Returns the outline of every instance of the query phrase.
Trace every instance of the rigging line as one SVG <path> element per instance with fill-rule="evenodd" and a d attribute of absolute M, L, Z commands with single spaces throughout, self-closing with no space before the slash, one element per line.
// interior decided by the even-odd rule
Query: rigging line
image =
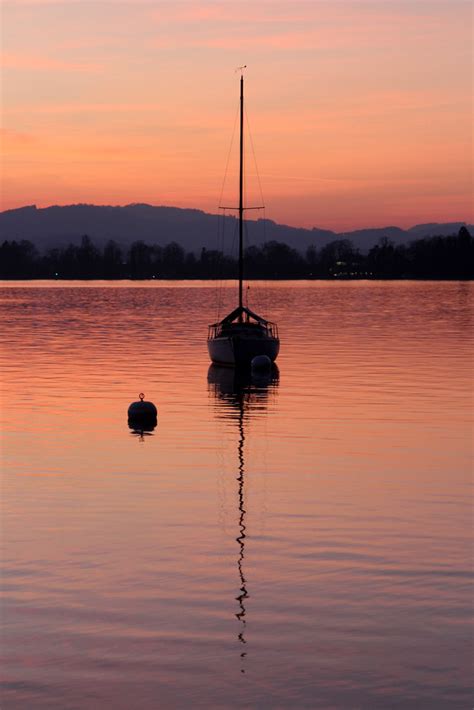
<path fill-rule="evenodd" d="M 221 205 L 226 182 L 229 164 L 231 154 L 233 146 L 236 128 L 238 115 L 240 110 L 240 103 L 239 101 L 235 115 L 233 128 L 231 140 L 227 157 L 226 164 L 223 181 L 222 183 L 220 195 L 218 205 Z"/>
<path fill-rule="evenodd" d="M 252 286 L 252 301 L 255 308 L 260 309 L 261 304 L 259 296 L 259 287 L 255 275 L 252 278 L 253 281 Z M 245 229 L 246 249 L 248 249 L 252 246 L 255 246 L 258 250 L 256 239 L 252 240 L 250 235 L 252 233 L 247 222 L 245 222 Z M 252 219 L 252 228 L 254 231 L 254 236 L 257 229 L 257 222 Z M 247 277 L 247 288 L 246 292 L 248 301 L 250 288 L 249 281 L 249 277 Z M 249 263 L 248 257 L 246 262 Z"/>
<path fill-rule="evenodd" d="M 231 249 L 230 253 L 232 257 L 234 257 L 236 250 L 235 248 L 236 244 L 236 237 L 238 230 L 238 221 L 234 221 L 234 230 L 231 245 Z"/>
<path fill-rule="evenodd" d="M 214 287 L 215 293 L 215 301 L 217 305 L 217 312 L 219 307 L 218 304 L 218 283 L 219 275 L 217 270 L 216 268 L 215 279 L 215 283 Z M 216 252 L 219 248 L 220 238 L 220 232 L 221 228 L 220 223 L 220 216 L 218 213 L 217 221 L 218 229 L 217 234 L 217 238 L 215 246 Z M 201 253 L 202 255 L 202 250 Z"/>
<path fill-rule="evenodd" d="M 215 293 L 215 297 L 217 305 L 217 320 L 219 317 L 220 308 L 219 297 L 219 275 L 217 272 L 216 276 Z M 218 212 L 217 219 L 217 240 L 216 247 L 218 251 L 220 243 L 221 225 L 221 216 Z"/>
<path fill-rule="evenodd" d="M 249 236 L 249 230 L 248 223 L 244 221 L 244 244 L 245 248 L 244 255 L 252 244 L 251 240 Z M 246 295 L 247 307 L 249 307 L 249 296 L 250 286 L 249 282 L 250 278 L 247 269 L 246 280 L 246 287 L 245 291 Z M 258 288 L 254 291 L 254 283 L 252 286 L 252 299 L 255 299 L 255 307 L 259 308 L 258 292 Z M 246 263 L 249 263 L 248 257 L 246 254 Z"/>
<path fill-rule="evenodd" d="M 217 284 L 217 320 L 221 319 L 220 318 L 221 302 L 222 267 L 217 270 L 218 283 Z M 221 248 L 222 239 L 223 227 L 225 216 L 225 214 L 221 216 L 221 230 L 219 234 L 220 238 L 217 247 L 217 251 L 219 252 Z"/>
<path fill-rule="evenodd" d="M 248 249 L 250 245 L 249 233 L 248 226 L 247 222 L 244 222 L 244 255 L 246 254 L 245 253 Z M 248 274 L 248 270 L 247 273 L 246 278 L 247 286 L 248 284 L 249 279 Z M 247 295 L 247 300 L 248 298 L 248 293 Z"/>
<path fill-rule="evenodd" d="M 217 304 L 218 313 L 216 319 L 220 318 L 221 309 L 223 297 L 223 270 L 224 266 L 223 264 L 224 260 L 223 256 L 224 252 L 224 242 L 226 218 L 224 209 L 223 219 L 221 223 L 222 227 L 222 236 L 221 240 L 222 244 L 222 257 L 220 260 L 221 264 L 220 275 L 217 286 L 218 293 Z M 223 180 L 222 183 L 218 205 L 221 205 L 224 191 L 227 179 L 230 159 L 234 143 L 237 121 L 240 109 L 240 103 L 239 101 L 235 114 L 231 139 L 227 156 Z"/>
<path fill-rule="evenodd" d="M 224 209 L 223 213 L 222 220 L 221 243 L 218 245 L 219 249 L 219 256 L 218 256 L 220 268 L 219 279 L 218 308 L 218 314 L 217 318 L 219 321 L 221 312 L 223 292 L 224 270 L 224 253 L 225 237 L 226 215 Z"/>
<path fill-rule="evenodd" d="M 268 304 L 268 281 L 264 276 L 263 283 L 263 298 L 265 306 L 266 311 Z M 263 213 L 263 244 L 267 243 L 266 228 L 266 210 L 264 206 Z"/>
<path fill-rule="evenodd" d="M 224 282 L 226 277 L 224 272 L 225 264 L 226 228 L 228 225 L 228 217 L 224 212 L 224 216 L 222 233 L 221 250 L 220 248 L 221 254 L 220 256 L 221 266 L 220 297 L 219 304 L 219 319 L 222 311 L 224 297 Z"/>
<path fill-rule="evenodd" d="M 262 201 L 262 205 L 266 204 L 265 203 L 262 190 L 256 155 L 253 142 L 252 133 L 250 128 L 250 124 L 247 112 L 244 106 L 245 117 L 247 126 L 247 130 L 250 140 L 254 163 L 259 187 L 260 195 Z"/>
<path fill-rule="evenodd" d="M 218 319 L 220 319 L 222 308 L 223 295 L 224 275 L 224 261 L 223 254 L 225 242 L 225 238 L 226 216 L 224 212 L 221 224 L 221 241 L 220 245 L 219 252 L 216 256 L 218 263 L 219 285 L 218 315 Z"/>
<path fill-rule="evenodd" d="M 215 263 L 215 271 L 217 278 L 217 288 L 218 292 L 217 305 L 217 319 L 219 319 L 221 310 L 222 300 L 222 261 L 218 255 L 220 251 L 220 246 L 223 238 L 224 222 L 221 217 L 221 223 L 220 240 L 217 246 L 217 251 Z"/>
<path fill-rule="evenodd" d="M 250 139 L 250 143 L 252 154 L 258 185 L 263 212 L 263 229 L 264 235 L 263 243 L 266 243 L 266 221 L 265 204 L 258 166 L 250 124 L 246 107 L 244 107 L 245 118 L 247 129 L 247 133 Z M 256 306 L 260 308 L 262 299 L 260 297 L 259 289 L 258 287 L 254 293 L 254 298 L 256 295 Z M 265 291 L 266 289 L 265 281 L 263 287 L 264 292 L 263 297 L 264 302 L 267 300 Z"/>

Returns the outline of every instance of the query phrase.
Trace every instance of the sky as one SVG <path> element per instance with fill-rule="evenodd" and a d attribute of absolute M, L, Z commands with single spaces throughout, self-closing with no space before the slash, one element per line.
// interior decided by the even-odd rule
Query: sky
<path fill-rule="evenodd" d="M 387 225 L 409 226 L 423 222 L 474 221 L 472 168 L 473 6 L 470 0 L 248 0 L 213 2 L 209 0 L 4 0 L 2 11 L 2 147 L 1 210 L 23 206 L 83 203 L 122 205 L 136 202 L 197 208 L 217 213 L 220 201 L 237 201 L 237 138 L 232 139 L 238 105 L 239 75 L 235 68 L 245 63 L 246 125 L 246 204 L 266 206 L 265 217 L 290 225 L 344 230 Z"/>

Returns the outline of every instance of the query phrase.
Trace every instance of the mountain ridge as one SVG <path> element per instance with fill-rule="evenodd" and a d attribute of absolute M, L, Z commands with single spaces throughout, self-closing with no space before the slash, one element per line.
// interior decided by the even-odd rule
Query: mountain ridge
<path fill-rule="evenodd" d="M 0 212 L 0 240 L 28 240 L 41 250 L 78 242 L 85 233 L 99 246 L 112 239 L 125 248 L 137 240 L 163 245 L 175 241 L 188 251 L 200 252 L 203 247 L 207 249 L 222 248 L 222 243 L 218 243 L 218 235 L 225 231 L 231 242 L 237 226 L 237 217 L 230 215 L 211 214 L 196 208 L 184 208 L 162 205 L 150 205 L 146 203 L 133 203 L 122 206 L 79 203 L 70 205 L 55 205 L 39 208 L 35 205 L 29 205 Z M 397 244 L 405 244 L 424 237 L 457 233 L 461 226 L 466 226 L 472 232 L 474 227 L 463 222 L 417 224 L 405 229 L 392 225 L 383 227 L 371 227 L 341 232 L 316 227 L 310 228 L 296 227 L 277 223 L 269 219 L 246 220 L 249 244 L 259 245 L 272 240 L 284 242 L 303 253 L 310 245 L 320 248 L 332 241 L 340 239 L 348 239 L 362 251 L 366 251 L 385 237 Z M 228 244 L 223 250 L 231 251 Z"/>

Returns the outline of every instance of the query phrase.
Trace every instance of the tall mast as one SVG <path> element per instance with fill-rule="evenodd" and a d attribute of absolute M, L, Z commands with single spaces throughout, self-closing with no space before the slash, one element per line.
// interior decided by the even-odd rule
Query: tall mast
<path fill-rule="evenodd" d="M 243 208 L 243 127 L 244 105 L 244 92 L 243 88 L 244 84 L 243 74 L 242 72 L 240 82 L 240 161 L 239 184 L 239 307 L 243 308 Z M 242 313 L 240 313 L 239 318 L 240 322 L 242 319 Z"/>

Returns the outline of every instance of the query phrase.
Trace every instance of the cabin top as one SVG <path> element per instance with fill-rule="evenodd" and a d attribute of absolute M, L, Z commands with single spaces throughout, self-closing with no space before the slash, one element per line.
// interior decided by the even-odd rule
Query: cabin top
<path fill-rule="evenodd" d="M 212 324 L 211 328 L 212 327 L 229 324 L 234 321 L 238 319 L 242 316 L 245 316 L 244 320 L 248 323 L 251 318 L 257 323 L 265 326 L 270 324 L 270 322 L 255 313 L 249 309 L 243 306 L 239 306 L 235 309 L 219 322 Z"/>

